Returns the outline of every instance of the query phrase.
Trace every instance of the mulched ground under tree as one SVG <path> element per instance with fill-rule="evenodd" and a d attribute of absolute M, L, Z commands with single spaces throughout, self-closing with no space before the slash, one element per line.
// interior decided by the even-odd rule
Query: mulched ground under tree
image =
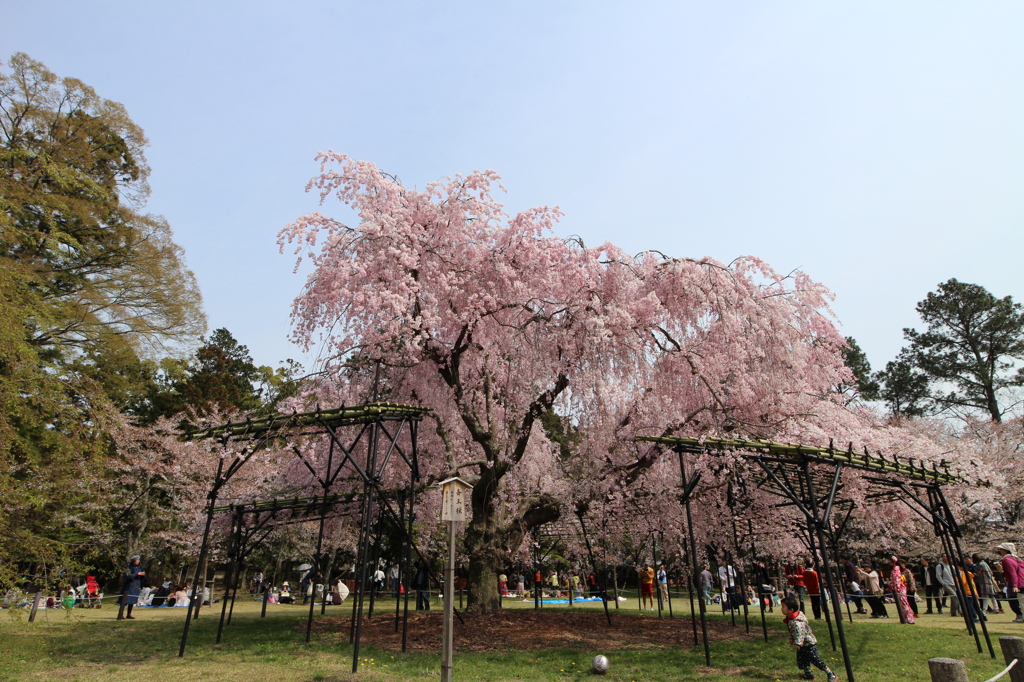
<path fill-rule="evenodd" d="M 586 650 L 600 650 L 666 648 L 685 648 L 694 646 L 691 619 L 613 614 L 611 627 L 602 612 L 539 610 L 506 610 L 486 615 L 463 613 L 464 625 L 455 620 L 454 645 L 455 651 L 498 652 L 562 648 Z M 442 615 L 439 610 L 426 613 L 409 613 L 407 651 L 422 652 L 441 652 Z M 394 613 L 387 615 L 377 614 L 363 621 L 361 643 L 390 651 L 401 651 L 401 622 L 396 633 Z M 746 633 L 741 621 L 734 627 L 727 623 L 708 622 L 709 639 L 712 643 L 729 640 L 751 640 L 761 636 L 759 622 L 751 620 L 751 635 Z M 348 641 L 351 622 L 351 615 L 344 617 L 327 617 L 314 620 L 313 630 L 324 637 Z"/>

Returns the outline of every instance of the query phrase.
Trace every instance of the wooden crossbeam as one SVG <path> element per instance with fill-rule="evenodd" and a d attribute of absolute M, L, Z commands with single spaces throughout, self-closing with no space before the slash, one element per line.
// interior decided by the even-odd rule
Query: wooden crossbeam
<path fill-rule="evenodd" d="M 916 466 L 911 462 L 898 462 L 895 457 L 891 459 L 857 452 L 851 449 L 843 450 L 832 447 L 826 448 L 789 443 L 780 443 L 767 440 L 749 440 L 730 438 L 698 438 L 675 436 L 638 436 L 635 440 L 666 445 L 674 448 L 681 447 L 694 451 L 715 450 L 736 450 L 796 460 L 805 459 L 821 462 L 841 464 L 859 469 L 900 475 L 909 479 L 946 484 L 970 484 L 967 478 L 936 467 Z M 990 481 L 977 480 L 974 485 L 981 487 L 990 487 Z"/>
<path fill-rule="evenodd" d="M 185 441 L 201 440 L 216 437 L 246 437 L 263 436 L 300 427 L 319 425 L 326 425 L 333 428 L 354 425 L 376 421 L 390 421 L 408 419 L 418 421 L 431 409 L 409 405 L 378 402 L 353 406 L 296 413 L 275 413 L 262 417 L 205 428 L 185 431 L 180 438 Z"/>

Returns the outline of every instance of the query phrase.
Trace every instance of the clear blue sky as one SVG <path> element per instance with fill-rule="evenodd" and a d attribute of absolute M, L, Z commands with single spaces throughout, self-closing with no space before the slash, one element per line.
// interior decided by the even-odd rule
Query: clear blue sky
<path fill-rule="evenodd" d="M 318 205 L 303 187 L 316 170 L 314 152 L 330 148 L 373 161 L 411 186 L 472 169 L 492 168 L 503 174 L 510 209 L 553 203 L 567 212 L 559 234 L 580 234 L 589 245 L 609 239 L 634 252 L 652 248 L 679 257 L 759 255 L 780 271 L 802 269 L 834 290 L 843 332 L 856 337 L 879 368 L 903 346 L 901 328 L 917 323 L 913 305 L 950 276 L 984 285 L 997 295 L 1024 300 L 1024 39 L 1024 3 L 1014 2 L 402 2 L 0 0 L 0 58 L 23 50 L 58 74 L 79 77 L 106 97 L 123 103 L 149 136 L 153 194 L 147 209 L 167 216 L 200 282 L 212 328 L 227 327 L 266 365 L 291 356 L 309 363 L 287 340 L 290 302 L 303 284 L 290 256 L 278 255 L 274 236 L 283 225 Z"/>

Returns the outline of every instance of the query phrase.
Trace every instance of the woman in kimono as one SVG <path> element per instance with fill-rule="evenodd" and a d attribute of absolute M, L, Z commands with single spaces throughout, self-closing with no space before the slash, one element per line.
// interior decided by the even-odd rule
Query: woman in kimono
<path fill-rule="evenodd" d="M 890 581 L 895 601 L 897 607 L 903 615 L 903 619 L 906 624 L 915 624 L 915 619 L 913 611 L 910 606 L 907 595 L 907 588 L 906 581 L 902 574 L 902 568 L 899 560 L 896 556 L 892 556 L 890 562 L 892 567 Z"/>

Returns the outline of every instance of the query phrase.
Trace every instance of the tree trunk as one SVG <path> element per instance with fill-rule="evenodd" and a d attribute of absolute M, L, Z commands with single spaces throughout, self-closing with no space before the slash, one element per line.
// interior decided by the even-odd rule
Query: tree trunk
<path fill-rule="evenodd" d="M 543 524 L 555 521 L 560 517 L 561 503 L 552 496 L 542 495 L 524 500 L 510 518 L 500 519 L 495 509 L 494 492 L 501 473 L 491 469 L 484 472 L 472 493 L 472 518 L 467 525 L 464 546 L 469 558 L 468 575 L 468 605 L 467 610 L 480 613 L 492 613 L 502 608 L 497 575 L 510 572 L 510 557 L 520 546 L 525 536 L 534 528 Z"/>

